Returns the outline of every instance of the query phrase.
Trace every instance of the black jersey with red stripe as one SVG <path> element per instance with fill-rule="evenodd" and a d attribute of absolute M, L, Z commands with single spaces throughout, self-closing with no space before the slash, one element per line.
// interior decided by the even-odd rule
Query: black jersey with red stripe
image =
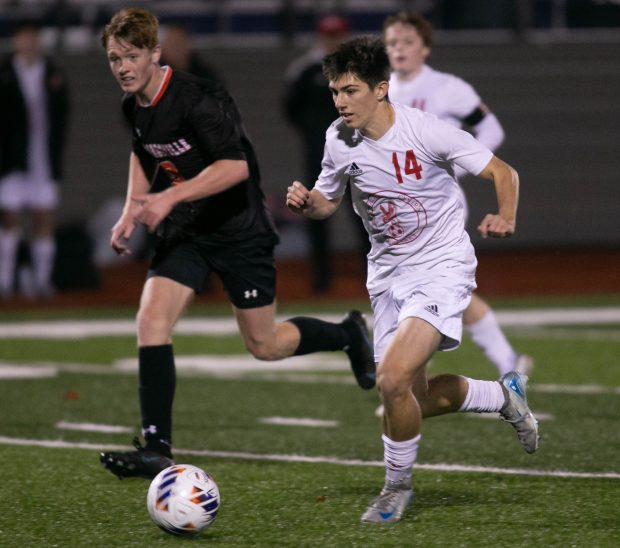
<path fill-rule="evenodd" d="M 133 133 L 133 148 L 147 177 L 151 180 L 151 192 L 157 192 L 194 177 L 211 164 L 219 160 L 246 160 L 249 167 L 249 178 L 214 196 L 188 203 L 179 204 L 161 224 L 158 234 L 163 237 L 170 234 L 184 236 L 207 235 L 216 242 L 244 240 L 258 233 L 275 233 L 275 228 L 260 186 L 260 174 L 254 150 L 244 128 L 239 112 L 233 99 L 221 84 L 167 68 L 161 89 L 149 106 L 140 106 L 134 95 L 125 95 L 122 104 L 123 112 L 131 125 Z"/>

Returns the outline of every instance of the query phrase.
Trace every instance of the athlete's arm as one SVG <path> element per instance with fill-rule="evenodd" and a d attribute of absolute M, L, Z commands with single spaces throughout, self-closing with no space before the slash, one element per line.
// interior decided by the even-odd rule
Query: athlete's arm
<path fill-rule="evenodd" d="M 146 225 L 149 231 L 153 232 L 159 224 L 170 212 L 176 205 L 182 202 L 190 202 L 218 194 L 240 183 L 249 177 L 249 169 L 246 160 L 228 160 L 224 159 L 216 161 L 208 166 L 196 176 L 183 182 L 182 184 L 174 185 L 159 193 L 137 195 L 133 197 L 133 201 L 141 206 L 137 219 L 142 223 Z"/>
<path fill-rule="evenodd" d="M 498 204 L 498 214 L 487 214 L 477 228 L 484 239 L 489 236 L 498 238 L 509 237 L 514 233 L 516 224 L 516 215 L 518 202 L 519 180 L 518 174 L 510 165 L 494 156 L 480 174 L 479 176 L 494 181 Z"/>
<path fill-rule="evenodd" d="M 472 113 L 463 120 L 466 125 L 470 127 L 476 139 L 492 151 L 496 151 L 503 142 L 505 135 L 503 128 L 495 115 L 485 105 L 481 103 Z"/>
<path fill-rule="evenodd" d="M 122 214 L 111 230 L 111 236 L 110 245 L 118 255 L 125 255 L 131 253 L 126 244 L 133 232 L 135 227 L 136 218 L 139 212 L 139 206 L 134 200 L 135 196 L 142 195 L 149 191 L 149 182 L 144 172 L 136 154 L 132 152 L 130 155 L 128 181 L 126 199 Z"/>
<path fill-rule="evenodd" d="M 331 200 L 327 199 L 322 193 L 315 189 L 309 191 L 303 184 L 298 181 L 294 181 L 287 189 L 286 205 L 292 212 L 303 215 L 304 217 L 317 220 L 324 219 L 332 215 L 338 208 L 342 200 L 341 197 Z"/>

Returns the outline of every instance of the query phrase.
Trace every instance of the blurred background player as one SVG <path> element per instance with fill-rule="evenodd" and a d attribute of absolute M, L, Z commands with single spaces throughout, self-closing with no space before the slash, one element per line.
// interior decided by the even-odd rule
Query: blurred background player
<path fill-rule="evenodd" d="M 222 81 L 216 70 L 201 57 L 195 50 L 192 43 L 190 33 L 187 26 L 181 22 L 172 22 L 166 25 L 161 44 L 162 50 L 162 55 L 161 64 L 170 66 L 174 69 L 190 73 L 199 77 L 221 82 Z"/>
<path fill-rule="evenodd" d="M 69 100 L 67 81 L 64 73 L 50 57 L 45 56 L 42 50 L 38 23 L 26 20 L 17 26 L 12 37 L 13 51 L 0 64 L 0 197 L 0 297 L 9 299 L 13 292 L 18 249 L 23 227 L 27 228 L 32 276 L 30 280 L 22 277 L 22 292 L 30 298 L 47 298 L 53 295 L 51 279 L 56 247 L 54 237 L 53 212 L 59 201 L 58 182 L 62 174 L 62 163 L 67 131 Z M 30 213 L 30 226 L 23 222 L 23 212 Z"/>
<path fill-rule="evenodd" d="M 504 140 L 504 132 L 497 118 L 482 101 L 472 86 L 457 76 L 437 71 L 426 64 L 432 45 L 432 28 L 429 22 L 417 13 L 403 11 L 386 19 L 383 28 L 383 34 L 392 71 L 389 86 L 390 101 L 411 106 L 435 115 L 453 125 L 468 129 L 483 145 L 495 152 Z M 522 373 L 529 373 L 533 366 L 532 358 L 515 351 L 502 331 L 492 310 L 480 296 L 474 293 L 463 317 L 464 326 L 476 344 L 496 367 L 500 376 L 510 371 L 517 370 Z M 465 212 L 467 208 L 465 195 L 459 185 Z M 456 166 L 457 178 L 466 174 Z"/>
<path fill-rule="evenodd" d="M 349 25 L 345 17 L 338 15 L 326 15 L 319 19 L 316 29 L 314 45 L 305 53 L 291 63 L 285 74 L 285 90 L 283 100 L 283 107 L 286 118 L 297 130 L 302 141 L 305 179 L 309 184 L 316 180 L 321 170 L 321 162 L 323 156 L 326 130 L 337 117 L 332 97 L 322 72 L 322 59 L 336 48 L 349 34 Z M 307 220 L 306 221 L 311 251 L 312 271 L 312 287 L 314 291 L 320 292 L 328 290 L 332 284 L 333 273 L 328 220 Z M 365 256 L 369 249 L 368 238 L 358 218 L 353 220 L 361 256 L 361 264 L 365 265 L 366 260 Z"/>

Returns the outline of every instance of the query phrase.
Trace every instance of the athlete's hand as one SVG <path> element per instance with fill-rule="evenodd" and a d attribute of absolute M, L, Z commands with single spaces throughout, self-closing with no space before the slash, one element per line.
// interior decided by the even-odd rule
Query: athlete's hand
<path fill-rule="evenodd" d="M 300 181 L 294 181 L 291 186 L 289 186 L 287 190 L 286 203 L 288 209 L 295 213 L 301 214 L 304 210 L 309 208 L 312 204 L 312 197 L 310 192 Z"/>
<path fill-rule="evenodd" d="M 164 218 L 168 216 L 175 204 L 170 198 L 169 194 L 165 192 L 137 195 L 132 198 L 132 202 L 138 206 L 136 216 L 136 220 L 145 225 L 149 232 L 153 233 Z"/>
<path fill-rule="evenodd" d="M 135 228 L 135 223 L 131 214 L 123 214 L 112 228 L 111 233 L 110 245 L 117 254 L 121 256 L 131 254 L 131 251 L 127 245 L 127 243 L 131 236 Z"/>
<path fill-rule="evenodd" d="M 512 236 L 515 231 L 515 222 L 506 220 L 498 214 L 487 214 L 478 227 L 478 229 L 483 238 L 491 237 L 498 238 L 506 238 Z"/>

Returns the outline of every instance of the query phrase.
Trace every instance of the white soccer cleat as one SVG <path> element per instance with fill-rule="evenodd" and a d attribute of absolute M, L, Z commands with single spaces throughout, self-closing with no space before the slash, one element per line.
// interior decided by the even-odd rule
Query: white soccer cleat
<path fill-rule="evenodd" d="M 379 496 L 373 499 L 361 518 L 362 523 L 392 523 L 400 521 L 405 510 L 411 502 L 413 498 L 413 491 L 411 485 L 411 480 L 407 479 L 399 482 L 386 481 Z"/>
<path fill-rule="evenodd" d="M 539 438 L 538 431 L 538 422 L 528 407 L 525 388 L 527 381 L 527 376 L 513 371 L 502 376 L 499 381 L 502 386 L 506 397 L 506 401 L 503 407 L 500 411 L 500 418 L 505 421 L 511 423 L 517 432 L 517 436 L 524 450 L 528 453 L 533 453 L 537 450 Z"/>

